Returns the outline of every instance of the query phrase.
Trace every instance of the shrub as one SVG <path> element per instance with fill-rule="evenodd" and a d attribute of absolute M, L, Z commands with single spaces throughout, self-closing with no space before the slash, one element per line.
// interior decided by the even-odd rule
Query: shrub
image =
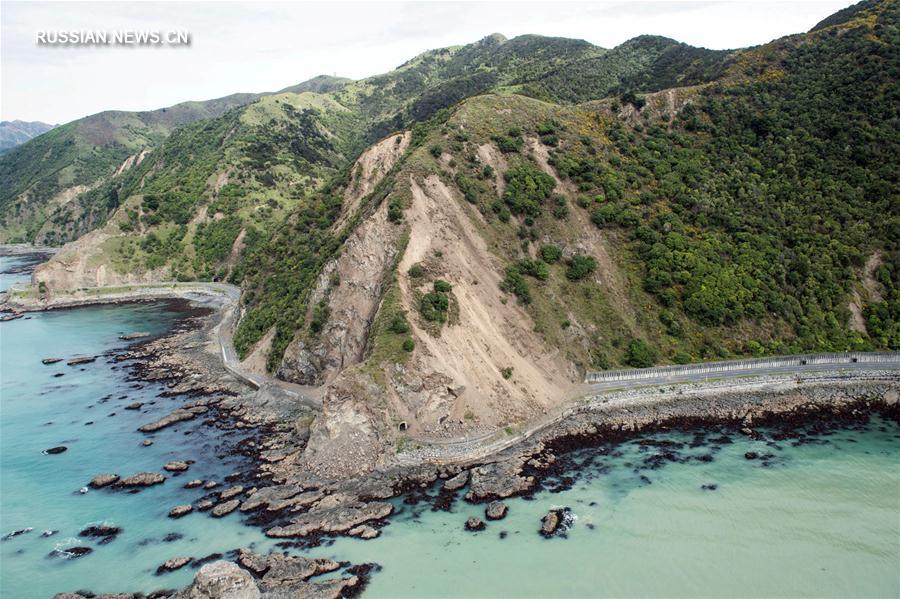
<path fill-rule="evenodd" d="M 412 265 L 409 269 L 407 273 L 409 277 L 414 278 L 421 278 L 424 274 L 424 268 L 418 263 Z"/>
<path fill-rule="evenodd" d="M 517 267 L 521 272 L 539 280 L 544 281 L 548 279 L 549 275 L 549 271 L 546 263 L 536 260 L 530 260 L 526 259 L 518 262 Z"/>
<path fill-rule="evenodd" d="M 443 151 L 443 149 L 441 145 L 435 144 L 430 147 L 429 151 L 434 158 L 438 158 L 442 155 Z"/>
<path fill-rule="evenodd" d="M 398 223 L 402 220 L 403 214 L 402 210 L 402 206 L 398 198 L 393 198 L 389 204 L 388 209 L 388 218 L 390 222 L 394 223 Z"/>
<path fill-rule="evenodd" d="M 503 291 L 510 292 L 517 296 L 520 301 L 524 304 L 530 304 L 532 300 L 530 289 L 527 282 L 520 271 L 514 264 L 507 268 L 506 275 L 500 286 Z"/>
<path fill-rule="evenodd" d="M 596 261 L 593 257 L 587 256 L 575 255 L 569 261 L 569 267 L 566 273 L 566 277 L 570 280 L 575 281 L 581 280 L 596 270 Z"/>
<path fill-rule="evenodd" d="M 521 165 L 509 169 L 505 176 L 507 187 L 503 196 L 504 201 L 509 207 L 512 213 L 535 217 L 541 214 L 543 204 L 550 196 L 555 186 L 555 180 L 550 176 L 536 168 L 526 165 Z"/>
<path fill-rule="evenodd" d="M 434 291 L 438 293 L 447 293 L 451 291 L 452 285 L 448 282 L 442 279 L 437 279 L 433 284 Z"/>
<path fill-rule="evenodd" d="M 426 320 L 434 322 L 446 322 L 449 306 L 449 300 L 447 295 L 443 293 L 434 293 L 426 293 L 422 298 L 420 304 L 420 312 Z"/>
<path fill-rule="evenodd" d="M 510 379 L 513 373 L 513 367 L 505 367 L 501 369 L 501 374 L 504 379 Z"/>
<path fill-rule="evenodd" d="M 627 364 L 636 368 L 646 368 L 652 366 L 656 362 L 656 357 L 655 353 L 646 342 L 640 339 L 633 339 L 629 345 L 626 353 L 625 360 Z"/>
<path fill-rule="evenodd" d="M 390 331 L 396 334 L 404 334 L 409 332 L 410 328 L 408 323 L 405 318 L 402 314 L 398 314 L 394 316 L 389 327 Z"/>
<path fill-rule="evenodd" d="M 415 343 L 412 338 L 408 338 L 404 340 L 402 345 L 402 349 L 407 352 L 412 352 L 415 347 Z"/>
<path fill-rule="evenodd" d="M 549 264 L 558 262 L 562 255 L 562 250 L 558 246 L 550 244 L 545 244 L 540 249 L 541 260 Z"/>

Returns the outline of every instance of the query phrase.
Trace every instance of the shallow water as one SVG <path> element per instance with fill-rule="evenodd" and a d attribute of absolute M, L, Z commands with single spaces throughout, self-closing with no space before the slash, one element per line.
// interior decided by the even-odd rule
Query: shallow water
<path fill-rule="evenodd" d="M 331 547 L 315 549 L 314 554 L 357 562 L 378 562 L 384 568 L 373 576 L 365 597 L 897 597 L 900 593 L 900 427 L 876 418 L 862 430 L 840 430 L 794 448 L 789 441 L 776 443 L 781 449 L 734 434 L 732 444 L 677 449 L 678 460 L 653 469 L 654 457 L 666 449 L 639 446 L 636 442 L 579 452 L 574 487 L 558 493 L 543 490 L 531 499 L 509 499 L 510 515 L 475 534 L 462 529 L 467 516 L 484 517 L 483 507 L 456 501 L 452 512 L 432 511 L 428 505 L 400 506 L 402 510 L 374 542 L 340 538 Z M 542 516 L 553 507 L 570 507 L 575 521 L 564 537 L 544 539 L 538 533 Z M 653 437 L 690 444 L 694 436 L 682 433 Z M 746 460 L 747 451 L 774 454 L 769 460 Z"/>
<path fill-rule="evenodd" d="M 160 334 L 179 316 L 164 303 L 93 307 L 31 314 L 0 326 L 0 535 L 30 526 L 34 531 L 0 542 L 0 597 L 47 597 L 56 592 L 86 588 L 93 591 L 149 591 L 186 585 L 195 572 L 189 568 L 161 577 L 154 576 L 156 566 L 179 554 L 199 557 L 264 540 L 259 530 L 242 525 L 236 513 L 220 520 L 198 513 L 175 521 L 165 517 L 171 506 L 194 502 L 202 492 L 181 488 L 191 477 L 222 481 L 226 475 L 248 466 L 236 457 L 217 458 L 229 436 L 196 420 L 146 436 L 135 429 L 166 414 L 187 399 L 159 397 L 162 385 L 127 382 L 125 370 L 102 356 L 95 362 L 75 367 L 62 362 L 45 367 L 41 358 L 99 354 L 128 345 L 117 335 L 139 331 Z M 176 459 L 198 460 L 188 472 L 135 494 L 105 490 L 78 491 L 97 473 L 112 472 L 124 476 L 143 471 L 161 471 L 163 464 Z M 102 546 L 93 539 L 77 539 L 77 535 L 85 526 L 101 522 L 122 527 L 124 531 L 110 543 Z M 46 557 L 57 547 L 64 548 L 78 544 L 93 548 L 93 553 L 74 560 Z M 61 444 L 69 449 L 58 455 L 45 455 L 41 451 Z M 136 400 L 147 404 L 139 411 L 122 409 Z M 183 538 L 165 543 L 162 538 L 173 532 Z M 145 436 L 155 440 L 150 447 L 140 445 Z M 52 537 L 41 537 L 43 530 L 58 530 Z"/>
<path fill-rule="evenodd" d="M 396 499 L 399 512 L 373 541 L 340 538 L 305 553 L 344 561 L 380 563 L 365 593 L 365 597 L 723 597 L 900 597 L 900 427 L 875 417 L 868 425 L 807 435 L 801 445 L 789 439 L 765 442 L 729 433 L 730 444 L 714 441 L 720 434 L 695 437 L 693 431 L 645 436 L 637 440 L 574 453 L 567 484 L 558 476 L 531 499 L 509 499 L 510 515 L 479 533 L 464 532 L 463 524 L 469 515 L 483 516 L 483 507 L 456 500 L 451 511 L 432 511 L 428 501 L 409 506 Z M 179 317 L 169 304 L 159 303 L 85 308 L 32 314 L 0 326 L 0 534 L 31 526 L 34 531 L 0 542 L 0 597 L 47 597 L 59 591 L 149 591 L 186 585 L 196 571 L 189 568 L 157 578 L 155 568 L 165 560 L 180 555 L 199 557 L 248 545 L 263 553 L 274 546 L 258 529 L 242 525 L 239 512 L 218 520 L 197 512 L 177 521 L 165 517 L 171 506 L 196 501 L 202 493 L 180 487 L 192 477 L 218 480 L 249 465 L 222 449 L 236 437 L 193 420 L 153 434 L 154 445 L 143 448 L 137 427 L 171 411 L 186 399 L 159 397 L 162 385 L 128 382 L 125 370 L 104 358 L 79 367 L 41 365 L 41 358 L 103 353 L 126 345 L 117 335 L 140 330 L 160 334 Z M 101 490 L 77 493 L 96 473 L 158 471 L 168 460 L 197 459 L 187 473 L 135 494 Z M 569 507 L 575 519 L 563 537 L 544 539 L 537 533 L 541 517 L 553 507 Z M 121 526 L 124 531 L 108 545 L 74 537 L 86 526 L 100 522 Z M 73 560 L 46 557 L 56 547 L 75 543 L 93 547 L 92 554 Z M 681 448 L 639 444 L 650 439 L 680 443 Z M 61 444 L 69 449 L 60 455 L 44 455 L 41 451 Z M 140 412 L 121 409 L 133 401 L 147 402 Z M 772 457 L 747 461 L 748 450 Z M 44 529 L 60 531 L 49 538 L 39 536 Z M 170 532 L 182 536 L 171 542 L 161 540 Z"/>

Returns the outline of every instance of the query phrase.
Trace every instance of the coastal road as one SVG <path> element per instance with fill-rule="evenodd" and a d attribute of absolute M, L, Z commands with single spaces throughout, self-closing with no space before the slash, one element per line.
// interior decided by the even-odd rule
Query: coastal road
<path fill-rule="evenodd" d="M 761 368 L 734 369 L 723 372 L 693 373 L 656 376 L 647 378 L 607 381 L 587 384 L 588 393 L 598 393 L 606 391 L 634 389 L 644 387 L 658 387 L 672 384 L 703 383 L 712 381 L 736 379 L 749 379 L 768 376 L 791 375 L 801 378 L 805 375 L 824 372 L 845 371 L 849 373 L 883 370 L 900 370 L 900 352 L 891 359 L 879 362 L 851 362 L 848 358 L 847 362 L 819 363 Z"/>

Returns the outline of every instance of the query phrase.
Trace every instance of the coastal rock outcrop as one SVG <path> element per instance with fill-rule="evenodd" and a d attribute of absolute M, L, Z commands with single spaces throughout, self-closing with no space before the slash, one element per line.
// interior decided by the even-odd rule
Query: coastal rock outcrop
<path fill-rule="evenodd" d="M 189 410 L 181 409 L 177 409 L 165 417 L 153 422 L 143 425 L 137 429 L 141 432 L 154 432 L 180 422 L 186 421 L 195 418 L 195 414 Z"/>
<path fill-rule="evenodd" d="M 179 557 L 171 558 L 157 568 L 156 573 L 158 575 L 174 571 L 179 569 L 185 566 L 191 562 L 193 558 L 186 556 L 181 556 Z"/>
<path fill-rule="evenodd" d="M 362 503 L 358 501 L 347 504 L 325 509 L 318 509 L 298 516 L 292 519 L 289 525 L 272 527 L 264 533 L 268 536 L 274 538 L 297 537 L 304 537 L 318 533 L 342 533 L 366 522 L 383 519 L 392 513 L 393 507 L 390 503 L 382 502 Z"/>
<path fill-rule="evenodd" d="M 101 489 L 119 481 L 119 474 L 97 474 L 87 485 L 93 489 Z"/>
<path fill-rule="evenodd" d="M 180 518 L 192 512 L 194 507 L 190 504 L 185 504 L 173 507 L 168 513 L 168 517 L 175 519 Z"/>
<path fill-rule="evenodd" d="M 235 510 L 240 505 L 240 501 L 236 499 L 219 504 L 214 507 L 211 512 L 211 516 L 219 518 L 229 514 Z"/>
<path fill-rule="evenodd" d="M 485 513 L 487 520 L 499 520 L 504 518 L 508 511 L 508 507 L 504 502 L 494 501 L 487 506 Z"/>
<path fill-rule="evenodd" d="M 143 472 L 128 477 L 118 482 L 116 486 L 127 487 L 145 487 L 163 483 L 167 479 L 164 475 L 157 473 L 147 472 Z"/>
<path fill-rule="evenodd" d="M 465 529 L 472 532 L 484 530 L 486 526 L 484 522 L 480 519 L 474 516 L 468 518 L 465 524 Z"/>

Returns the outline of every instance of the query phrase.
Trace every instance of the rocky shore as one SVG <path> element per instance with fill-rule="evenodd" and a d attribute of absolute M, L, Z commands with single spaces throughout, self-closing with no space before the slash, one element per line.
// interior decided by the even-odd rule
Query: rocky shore
<path fill-rule="evenodd" d="M 174 425 L 211 426 L 242 433 L 234 450 L 250 458 L 255 466 L 221 481 L 193 480 L 178 484 L 198 491 L 196 502 L 169 507 L 169 516 L 176 519 L 197 511 L 217 518 L 236 511 L 251 524 L 260 527 L 284 549 L 311 547 L 336 534 L 375 539 L 395 511 L 391 499 L 402 495 L 407 503 L 430 501 L 436 509 L 448 509 L 456 500 L 485 505 L 488 522 L 506 516 L 505 498 L 533 494 L 568 466 L 566 456 L 574 450 L 627 440 L 639 435 L 685 427 L 753 435 L 755 427 L 777 424 L 788 428 L 809 422 L 850 423 L 876 412 L 894 420 L 900 419 L 900 375 L 895 371 L 874 371 L 863 374 L 820 373 L 803 381 L 776 378 L 744 390 L 665 387 L 607 394 L 581 401 L 548 425 L 506 444 L 463 444 L 454 449 L 425 447 L 408 452 L 395 467 L 352 479 L 331 480 L 300 466 L 316 409 L 265 387 L 256 390 L 224 369 L 215 330 L 223 313 L 198 307 L 181 300 L 185 316 L 164 338 L 143 339 L 111 357 L 136 380 L 164 382 L 165 396 L 185 398 L 168 415 L 140 426 L 136 433 L 151 443 L 155 432 Z M 360 592 L 373 565 L 353 566 L 274 554 L 260 557 L 238 549 L 220 559 L 205 558 L 191 586 L 180 591 L 160 591 L 151 597 L 218 597 L 223 583 L 242 590 L 242 597 L 310 596 L 338 597 Z M 158 473 L 101 473 L 84 484 L 108 492 L 154 484 L 173 484 L 165 479 L 190 469 L 192 455 L 160 466 Z M 535 532 L 555 537 L 565 530 L 565 512 L 560 510 L 535 523 Z M 160 574 L 198 562 L 190 556 L 174 556 L 164 564 L 158 565 Z M 343 569 L 343 577 L 311 581 L 311 576 Z M 477 532 L 487 525 L 477 518 L 465 527 Z M 78 593 L 58 597 L 89 597 Z"/>

